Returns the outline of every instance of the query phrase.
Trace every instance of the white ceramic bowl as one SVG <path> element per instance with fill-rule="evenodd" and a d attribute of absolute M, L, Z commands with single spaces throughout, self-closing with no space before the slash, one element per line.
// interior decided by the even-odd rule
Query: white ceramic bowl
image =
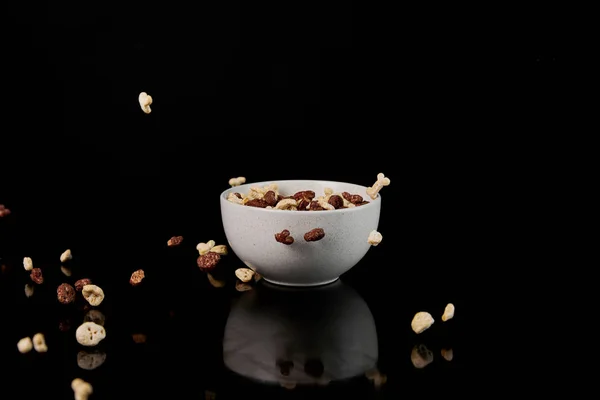
<path fill-rule="evenodd" d="M 257 285 L 256 289 L 243 294 L 232 307 L 224 330 L 223 343 L 223 359 L 226 367 L 237 374 L 256 381 L 287 386 L 291 384 L 308 385 L 318 385 L 362 376 L 377 367 L 378 355 L 378 340 L 375 322 L 367 304 L 354 289 L 339 281 L 334 284 L 316 288 L 289 288 L 267 284 Z M 287 372 L 282 369 L 282 361 L 288 365 Z M 318 368 L 307 368 L 309 361 Z"/>
<path fill-rule="evenodd" d="M 247 265 L 258 272 L 269 282 L 289 286 L 311 286 L 331 283 L 358 263 L 365 255 L 371 247 L 367 240 L 370 232 L 378 228 L 381 204 L 381 195 L 373 201 L 366 193 L 367 187 L 349 183 L 311 180 L 288 180 L 286 181 L 269 181 L 245 184 L 225 190 L 220 196 L 221 212 L 225 235 L 233 252 Z M 331 188 L 335 192 L 347 192 L 360 195 L 371 203 L 353 208 L 317 211 L 291 211 L 259 208 L 241 205 L 228 201 L 227 197 L 230 192 L 248 193 L 252 186 L 262 187 L 273 183 L 277 184 L 281 195 L 291 195 L 302 190 L 313 190 L 317 196 L 324 195 L 324 188 Z M 305 233 L 315 228 L 322 228 L 326 234 L 322 240 L 307 243 L 303 238 Z M 275 241 L 275 234 L 287 229 L 295 242 L 289 246 Z"/>

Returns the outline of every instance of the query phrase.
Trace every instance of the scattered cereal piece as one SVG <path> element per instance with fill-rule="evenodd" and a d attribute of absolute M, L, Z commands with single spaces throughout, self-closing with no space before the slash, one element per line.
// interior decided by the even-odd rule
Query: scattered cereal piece
<path fill-rule="evenodd" d="M 344 207 L 344 199 L 340 196 L 335 194 L 330 196 L 327 202 L 335 209 L 339 209 Z"/>
<path fill-rule="evenodd" d="M 368 237 L 368 243 L 373 246 L 376 246 L 381 243 L 382 239 L 382 237 L 381 233 L 380 233 L 375 230 L 371 231 Z"/>
<path fill-rule="evenodd" d="M 444 322 L 449 320 L 453 318 L 455 310 L 455 306 L 451 303 L 448 303 L 445 308 L 444 312 L 441 318 Z"/>
<path fill-rule="evenodd" d="M 248 200 L 245 204 L 247 206 L 259 208 L 265 208 L 269 207 L 269 204 L 265 200 L 261 198 L 262 199 L 252 199 Z"/>
<path fill-rule="evenodd" d="M 304 234 L 304 240 L 308 242 L 318 241 L 324 238 L 325 234 L 324 230 L 321 228 L 316 228 Z"/>
<path fill-rule="evenodd" d="M 137 344 L 142 344 L 146 342 L 147 341 L 147 337 L 145 334 L 141 333 L 134 333 L 136 334 L 132 334 L 132 340 Z"/>
<path fill-rule="evenodd" d="M 93 322 L 101 326 L 104 326 L 105 322 L 105 316 L 101 311 L 94 309 L 88 311 L 84 317 L 83 323 L 84 322 Z"/>
<path fill-rule="evenodd" d="M 411 323 L 411 327 L 414 332 L 418 334 L 422 333 L 424 331 L 430 327 L 434 322 L 433 316 L 427 312 L 419 312 L 415 314 Z"/>
<path fill-rule="evenodd" d="M 227 246 L 225 245 L 216 245 L 218 246 L 213 246 L 210 250 L 210 252 L 216 253 L 223 256 L 228 254 Z"/>
<path fill-rule="evenodd" d="M 154 102 L 153 101 L 152 97 L 145 92 L 141 92 L 139 95 L 138 100 L 142 110 L 145 112 L 143 113 L 149 114 L 151 113 L 151 109 L 150 105 Z"/>
<path fill-rule="evenodd" d="M 33 267 L 32 259 L 29 257 L 24 257 L 23 261 L 24 269 L 27 271 L 32 271 Z"/>
<path fill-rule="evenodd" d="M 9 215 L 11 213 L 10 209 L 6 208 L 3 204 L 0 204 L 0 218 Z"/>
<path fill-rule="evenodd" d="M 103 326 L 97 324 L 93 322 L 85 322 L 77 328 L 76 333 L 76 339 L 78 343 L 84 346 L 95 346 L 103 340 L 106 336 L 106 332 Z"/>
<path fill-rule="evenodd" d="M 97 306 L 101 304 L 104 298 L 104 293 L 102 289 L 98 286 L 91 284 L 89 284 L 82 287 L 82 295 L 91 306 Z"/>
<path fill-rule="evenodd" d="M 247 182 L 245 177 L 238 177 L 236 178 L 232 178 L 229 180 L 229 184 L 232 188 L 233 187 L 239 186 Z"/>
<path fill-rule="evenodd" d="M 215 245 L 216 244 L 214 240 L 210 240 L 206 243 L 199 243 L 196 247 L 196 248 L 199 252 L 200 255 L 203 255 L 209 252 Z"/>
<path fill-rule="evenodd" d="M 67 277 L 70 277 L 72 274 L 72 272 L 70 268 L 63 266 L 60 267 L 62 273 Z"/>
<path fill-rule="evenodd" d="M 72 259 L 72 254 L 70 249 L 68 249 L 62 253 L 60 257 L 60 261 L 63 263 L 67 261 Z"/>
<path fill-rule="evenodd" d="M 240 194 L 238 193 L 229 193 L 227 199 L 228 201 L 233 202 L 239 204 L 243 204 L 243 200 Z"/>
<path fill-rule="evenodd" d="M 319 206 L 323 209 L 326 210 L 333 210 L 335 209 L 333 205 L 329 204 L 325 199 L 318 199 L 317 201 Z"/>
<path fill-rule="evenodd" d="M 451 349 L 442 349 L 441 352 L 443 358 L 447 361 L 452 361 L 453 357 L 453 350 Z"/>
<path fill-rule="evenodd" d="M 423 344 L 414 346 L 411 352 L 411 361 L 415 368 L 421 369 L 425 367 L 430 364 L 433 360 L 433 353 Z"/>
<path fill-rule="evenodd" d="M 332 188 L 326 187 L 325 189 L 324 187 L 324 192 L 325 196 L 331 196 L 334 192 Z"/>
<path fill-rule="evenodd" d="M 297 210 L 297 203 L 295 199 L 282 199 L 276 204 L 275 209 L 280 210 Z"/>
<path fill-rule="evenodd" d="M 368 187 L 366 190 L 367 193 L 373 200 L 377 198 L 379 192 L 384 186 L 388 186 L 391 182 L 389 178 L 385 177 L 383 173 L 379 173 L 377 176 L 377 180 L 372 187 Z"/>
<path fill-rule="evenodd" d="M 250 284 L 239 281 L 237 281 L 235 287 L 238 292 L 243 292 L 248 291 L 252 289 L 252 287 Z"/>
<path fill-rule="evenodd" d="M 77 365 L 81 368 L 85 370 L 93 370 L 101 366 L 105 362 L 106 358 L 106 353 L 102 351 L 96 351 L 88 352 L 83 350 L 78 352 L 77 357 Z"/>
<path fill-rule="evenodd" d="M 93 389 L 92 385 L 86 382 L 79 378 L 75 378 L 72 382 L 71 387 L 74 392 L 74 396 L 75 400 L 87 400 L 92 393 L 93 393 Z"/>
<path fill-rule="evenodd" d="M 68 304 L 72 303 L 75 299 L 76 293 L 74 287 L 67 283 L 63 283 L 58 286 L 57 291 L 57 295 L 58 301 L 62 304 Z"/>
<path fill-rule="evenodd" d="M 26 297 L 29 298 L 34 295 L 34 287 L 33 285 L 28 283 L 29 284 L 26 284 L 24 289 Z"/>
<path fill-rule="evenodd" d="M 241 281 L 245 283 L 249 282 L 253 279 L 254 271 L 250 269 L 246 268 L 238 268 L 235 272 L 236 277 Z"/>
<path fill-rule="evenodd" d="M 209 272 L 213 270 L 220 261 L 220 254 L 209 252 L 205 254 L 200 256 L 199 256 L 197 260 L 197 264 L 201 271 L 205 272 Z"/>
<path fill-rule="evenodd" d="M 277 205 L 278 201 L 278 197 L 274 191 L 271 190 L 266 192 L 263 198 L 263 199 L 267 204 L 267 206 L 274 207 Z"/>
<path fill-rule="evenodd" d="M 290 245 L 294 243 L 294 239 L 290 234 L 289 230 L 286 229 L 281 232 L 274 235 L 276 241 L 280 243 L 282 243 L 286 245 Z"/>
<path fill-rule="evenodd" d="M 350 203 L 355 205 L 359 204 L 363 202 L 363 197 L 357 194 L 351 194 L 348 192 L 343 192 L 342 195 L 343 198 Z"/>
<path fill-rule="evenodd" d="M 138 269 L 132 273 L 129 283 L 133 286 L 139 286 L 144 278 L 145 278 L 145 274 L 143 270 L 144 269 Z"/>
<path fill-rule="evenodd" d="M 170 247 L 177 246 L 182 243 L 183 240 L 183 236 L 173 236 L 168 240 L 167 245 Z"/>
<path fill-rule="evenodd" d="M 38 284 L 42 284 L 44 280 L 41 269 L 39 268 L 33 268 L 31 271 L 30 276 L 31 280 L 35 283 Z"/>
<path fill-rule="evenodd" d="M 30 352 L 33 348 L 33 344 L 31 338 L 27 337 L 20 339 L 17 344 L 18 351 L 23 354 Z"/>
<path fill-rule="evenodd" d="M 38 333 L 33 336 L 32 340 L 34 349 L 38 352 L 41 353 L 45 353 L 49 350 L 46 344 L 44 335 L 42 333 Z"/>
<path fill-rule="evenodd" d="M 78 292 L 82 290 L 84 286 L 89 285 L 93 282 L 90 279 L 84 278 L 76 281 L 74 285 L 76 290 Z"/>
<path fill-rule="evenodd" d="M 224 287 L 226 282 L 224 281 L 215 279 L 210 273 L 207 273 L 207 277 L 211 285 L 216 288 L 220 288 Z"/>

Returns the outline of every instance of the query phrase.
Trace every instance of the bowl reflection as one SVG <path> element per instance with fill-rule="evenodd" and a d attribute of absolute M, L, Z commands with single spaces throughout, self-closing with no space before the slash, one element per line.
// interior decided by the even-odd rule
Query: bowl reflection
<path fill-rule="evenodd" d="M 240 297 L 232 308 L 226 324 L 223 343 L 223 354 L 225 366 L 233 372 L 250 379 L 285 386 L 325 384 L 335 380 L 342 380 L 362 375 L 376 366 L 378 355 L 377 333 L 373 317 L 365 301 L 350 287 L 338 281 L 326 286 L 307 289 L 279 287 L 265 282 Z"/>

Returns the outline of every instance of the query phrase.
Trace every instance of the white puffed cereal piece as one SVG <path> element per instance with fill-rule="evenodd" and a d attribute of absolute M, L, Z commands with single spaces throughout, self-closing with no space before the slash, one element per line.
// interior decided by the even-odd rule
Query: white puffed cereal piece
<path fill-rule="evenodd" d="M 78 343 L 84 346 L 95 346 L 103 340 L 106 336 L 106 332 L 103 326 L 97 324 L 93 322 L 85 322 L 77 328 L 76 333 L 76 339 Z"/>
<path fill-rule="evenodd" d="M 238 268 L 235 272 L 236 277 L 242 282 L 246 283 L 252 280 L 254 275 L 254 271 L 250 269 L 246 268 Z"/>
<path fill-rule="evenodd" d="M 295 199 L 283 199 L 277 203 L 275 207 L 275 209 L 280 210 L 297 210 L 297 203 Z"/>
<path fill-rule="evenodd" d="M 44 335 L 42 333 L 38 333 L 34 335 L 32 340 L 34 349 L 38 352 L 40 353 L 44 353 L 48 351 L 48 349 L 47 344 L 46 344 Z"/>
<path fill-rule="evenodd" d="M 138 99 L 141 109 L 147 114 L 151 113 L 151 109 L 150 106 L 153 102 L 153 101 L 152 97 L 145 92 L 141 92 L 139 95 Z"/>
<path fill-rule="evenodd" d="M 227 246 L 223 245 L 215 245 L 217 246 L 213 246 L 210 250 L 210 252 L 216 253 L 220 255 L 227 255 L 228 253 L 228 251 Z"/>
<path fill-rule="evenodd" d="M 430 313 L 426 312 L 417 312 L 413 318 L 411 325 L 412 330 L 416 333 L 419 334 L 429 328 L 434 322 L 434 320 Z"/>
<path fill-rule="evenodd" d="M 26 284 L 24 289 L 26 297 L 29 298 L 34 295 L 34 287 L 33 285 L 28 283 L 29 284 Z"/>
<path fill-rule="evenodd" d="M 335 207 L 327 202 L 325 199 L 321 198 L 319 198 L 318 201 L 319 206 L 320 206 L 326 210 L 335 210 Z"/>
<path fill-rule="evenodd" d="M 72 259 L 72 254 L 70 249 L 68 249 L 62 253 L 60 257 L 60 261 L 64 263 L 65 262 Z"/>
<path fill-rule="evenodd" d="M 379 192 L 384 186 L 388 186 L 391 182 L 389 178 L 385 177 L 384 173 L 379 173 L 377 176 L 377 180 L 372 187 L 368 187 L 366 190 L 367 193 L 373 200 L 377 198 Z"/>
<path fill-rule="evenodd" d="M 24 257 L 23 262 L 24 269 L 27 271 L 31 271 L 33 269 L 33 265 L 32 260 L 30 257 Z"/>
<path fill-rule="evenodd" d="M 214 240 L 210 240 L 206 243 L 202 243 L 202 242 L 197 245 L 196 248 L 199 252 L 200 255 L 203 255 L 208 253 L 215 245 L 216 244 Z"/>
<path fill-rule="evenodd" d="M 231 178 L 228 183 L 232 187 L 240 186 L 246 182 L 246 178 L 241 176 L 236 178 Z"/>
<path fill-rule="evenodd" d="M 326 187 L 325 189 L 324 187 L 324 192 L 325 196 L 330 196 L 334 193 L 333 189 L 332 189 L 328 187 Z"/>
<path fill-rule="evenodd" d="M 227 199 L 228 201 L 239 204 L 243 204 L 243 199 L 239 198 L 234 192 L 228 194 Z"/>
<path fill-rule="evenodd" d="M 83 296 L 89 304 L 93 306 L 97 306 L 101 304 L 105 296 L 103 290 L 97 285 L 90 284 L 83 286 L 82 291 Z"/>
<path fill-rule="evenodd" d="M 86 382 L 79 378 L 75 378 L 72 382 L 71 387 L 74 392 L 74 400 L 87 400 L 92 393 L 93 395 L 93 388 L 90 383 Z"/>
<path fill-rule="evenodd" d="M 444 322 L 449 320 L 453 318 L 455 310 L 455 306 L 451 303 L 448 303 L 445 308 L 444 312 L 441 318 Z"/>
<path fill-rule="evenodd" d="M 381 243 L 382 239 L 382 237 L 381 233 L 380 233 L 375 230 L 371 231 L 368 237 L 368 243 L 373 246 L 376 246 Z"/>
<path fill-rule="evenodd" d="M 31 351 L 33 347 L 33 344 L 31 338 L 27 337 L 20 339 L 17 344 L 18 351 L 23 354 L 27 353 Z"/>

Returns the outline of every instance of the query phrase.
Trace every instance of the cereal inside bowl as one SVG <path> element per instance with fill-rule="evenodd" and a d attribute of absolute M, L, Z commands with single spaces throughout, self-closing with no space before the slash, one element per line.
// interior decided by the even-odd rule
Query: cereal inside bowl
<path fill-rule="evenodd" d="M 259 273 L 269 282 L 292 286 L 310 286 L 332 283 L 361 260 L 373 244 L 373 232 L 377 230 L 382 197 L 377 192 L 390 181 L 381 174 L 374 186 L 368 187 L 343 182 L 308 180 L 293 180 L 252 183 L 234 186 L 222 193 L 220 199 L 222 220 L 226 237 L 232 250 L 246 265 Z"/>

